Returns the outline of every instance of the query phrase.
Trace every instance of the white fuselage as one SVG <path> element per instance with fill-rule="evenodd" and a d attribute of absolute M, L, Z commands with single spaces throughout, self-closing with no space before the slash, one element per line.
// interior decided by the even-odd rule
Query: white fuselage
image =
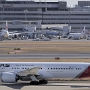
<path fill-rule="evenodd" d="M 9 36 L 8 30 L 3 30 L 5 29 L 1 30 L 1 36 L 5 37 L 3 38 L 8 38 Z"/>
<path fill-rule="evenodd" d="M 90 71 L 88 68 L 89 68 L 90 64 L 90 63 L 82 63 L 84 62 L 79 63 L 67 62 L 1 62 L 0 65 L 0 73 L 5 72 L 9 72 L 18 73 L 18 72 L 26 70 L 31 68 L 40 66 L 41 68 L 40 70 L 39 68 L 38 74 L 39 74 L 38 78 L 42 78 L 46 79 L 51 78 L 77 78 L 88 77 L 89 75 L 89 73 Z M 19 76 L 25 76 L 25 73 L 23 73 Z M 84 71 L 87 70 L 88 70 L 89 70 L 89 71 L 87 72 Z"/>
<path fill-rule="evenodd" d="M 75 39 L 80 39 L 82 35 L 82 33 L 71 33 L 68 35 L 68 39 L 72 38 L 74 39 L 77 38 Z"/>

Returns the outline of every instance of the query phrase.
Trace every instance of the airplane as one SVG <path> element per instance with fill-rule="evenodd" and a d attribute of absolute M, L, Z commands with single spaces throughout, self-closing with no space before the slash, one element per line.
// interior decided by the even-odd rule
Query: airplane
<path fill-rule="evenodd" d="M 90 63 L 78 62 L 0 62 L 0 80 L 4 83 L 15 83 L 19 80 L 24 81 L 30 81 L 30 85 L 31 85 L 47 84 L 48 83 L 48 79 L 59 78 L 73 78 L 71 79 L 78 78 L 85 78 L 90 77 Z"/>
<path fill-rule="evenodd" d="M 8 24 L 6 20 L 6 28 L 1 30 L 0 31 L 0 37 L 3 41 L 3 39 L 8 39 L 9 37 L 13 37 L 20 34 L 20 33 L 15 32 L 17 31 L 13 32 L 9 32 L 8 29 Z"/>
<path fill-rule="evenodd" d="M 80 33 L 69 33 L 68 38 L 69 39 L 76 39 L 74 40 L 78 39 L 77 40 L 85 38 L 86 34 L 85 25 L 84 28 L 82 32 Z"/>

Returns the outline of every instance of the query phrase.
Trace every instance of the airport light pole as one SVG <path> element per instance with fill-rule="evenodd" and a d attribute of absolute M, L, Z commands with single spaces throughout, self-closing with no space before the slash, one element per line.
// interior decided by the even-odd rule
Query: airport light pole
<path fill-rule="evenodd" d="M 27 16 L 28 10 L 24 10 L 25 16 L 25 23 L 26 21 L 27 22 Z M 26 24 L 26 28 L 27 27 L 27 23 Z"/>
<path fill-rule="evenodd" d="M 70 25 L 70 7 L 69 9 L 69 27 Z"/>

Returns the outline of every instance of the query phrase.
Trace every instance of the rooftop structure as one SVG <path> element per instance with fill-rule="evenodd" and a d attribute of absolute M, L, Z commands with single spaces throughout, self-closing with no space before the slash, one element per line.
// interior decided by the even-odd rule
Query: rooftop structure
<path fill-rule="evenodd" d="M 85 6 L 90 6 L 90 1 L 78 1 L 78 6 L 84 7 Z"/>

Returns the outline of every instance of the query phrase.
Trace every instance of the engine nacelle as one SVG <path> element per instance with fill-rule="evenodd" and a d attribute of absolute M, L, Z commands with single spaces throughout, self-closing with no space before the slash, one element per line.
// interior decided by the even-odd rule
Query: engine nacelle
<path fill-rule="evenodd" d="M 19 79 L 18 75 L 14 73 L 7 72 L 3 72 L 1 75 L 1 81 L 5 83 L 14 83 L 18 81 Z"/>

